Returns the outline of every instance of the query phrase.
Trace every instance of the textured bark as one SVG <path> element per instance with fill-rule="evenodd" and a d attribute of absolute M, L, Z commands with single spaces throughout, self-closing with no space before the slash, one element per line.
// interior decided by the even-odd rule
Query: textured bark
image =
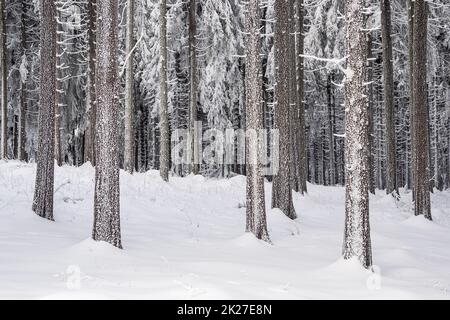
<path fill-rule="evenodd" d="M 197 114 L 198 87 L 197 72 L 197 56 L 196 47 L 197 43 L 196 38 L 197 31 L 196 22 L 196 0 L 189 0 L 189 9 L 188 13 L 189 19 L 189 53 L 190 83 L 189 96 L 190 94 L 189 103 L 189 135 L 191 140 L 189 145 L 190 151 L 190 172 L 196 175 L 199 173 L 199 131 L 196 123 L 198 115 Z"/>
<path fill-rule="evenodd" d="M 365 93 L 366 69 L 366 58 L 367 54 L 365 28 L 365 19 L 363 11 L 363 0 L 346 0 L 346 13 L 347 31 L 346 35 L 347 51 L 347 75 L 345 85 L 346 133 L 345 158 L 346 168 L 346 206 L 345 231 L 343 251 L 344 259 L 357 258 L 365 268 L 369 268 L 372 264 L 369 218 L 369 170 L 368 163 L 369 147 L 368 134 L 369 122 L 367 98 Z"/>
<path fill-rule="evenodd" d="M 384 93 L 385 116 L 386 130 L 386 159 L 387 165 L 386 170 L 387 178 L 386 176 L 387 190 L 388 194 L 394 193 L 398 194 L 397 177 L 396 166 L 397 168 L 396 153 L 396 143 L 395 120 L 394 91 L 393 66 L 393 61 L 391 31 L 391 13 L 390 0 L 381 0 L 381 26 L 382 36 L 383 58 L 383 71 Z"/>
<path fill-rule="evenodd" d="M 414 5 L 413 40 L 413 119 L 414 123 L 413 136 L 414 154 L 413 159 L 414 163 L 413 168 L 415 169 L 414 176 L 414 191 L 415 215 L 424 215 L 427 219 L 432 220 L 430 204 L 429 154 L 428 105 L 427 80 L 427 37 L 428 9 L 425 0 L 415 0 Z"/>
<path fill-rule="evenodd" d="M 26 148 L 26 128 L 27 106 L 27 96 L 26 83 L 27 79 L 21 79 L 20 94 L 20 102 L 18 120 L 18 147 L 17 145 L 18 153 L 17 157 L 21 161 L 27 161 Z M 26 21 L 26 8 L 25 3 L 22 3 L 21 31 L 21 38 L 22 54 L 25 59 L 26 57 L 27 46 Z"/>
<path fill-rule="evenodd" d="M 275 76 L 276 80 L 275 93 L 275 99 L 276 103 L 275 110 L 275 127 L 279 132 L 279 146 L 278 150 L 279 160 L 279 168 L 278 172 L 274 177 L 273 184 L 272 207 L 280 209 L 285 215 L 292 219 L 297 217 L 292 201 L 291 168 L 290 109 L 289 86 L 290 82 L 289 45 L 290 38 L 289 29 L 289 20 L 290 0 L 280 0 L 275 2 L 275 14 L 276 18 L 275 29 L 275 59 L 276 67 Z"/>
<path fill-rule="evenodd" d="M 375 194 L 375 179 L 374 175 L 375 171 L 374 164 L 375 163 L 373 155 L 374 139 L 374 113 L 375 107 L 374 98 L 374 74 L 373 70 L 374 66 L 374 57 L 372 48 L 373 44 L 372 36 L 369 32 L 367 35 L 367 84 L 368 82 L 367 91 L 368 101 L 369 123 L 369 127 L 368 131 L 369 137 L 369 176 L 369 190 L 371 194 Z"/>
<path fill-rule="evenodd" d="M 96 72 L 97 115 L 96 130 L 96 169 L 95 186 L 93 240 L 105 241 L 121 249 L 120 214 L 119 163 L 118 140 L 119 111 L 117 98 L 118 94 L 117 73 L 117 15 L 118 5 L 117 0 L 98 0 L 98 50 Z"/>
<path fill-rule="evenodd" d="M 5 160 L 8 156 L 8 118 L 7 83 L 7 75 L 6 46 L 6 30 L 5 15 L 6 7 L 5 9 L 6 1 L 4 0 L 0 0 L 0 48 L 1 88 L 1 144 L 0 157 Z"/>
<path fill-rule="evenodd" d="M 414 159 L 415 157 L 415 147 L 413 142 L 414 132 L 414 87 L 413 75 L 414 69 L 414 61 L 413 57 L 414 53 L 413 51 L 414 35 L 414 4 L 413 0 L 409 0 L 408 7 L 408 42 L 409 64 L 409 76 L 410 98 L 410 105 L 409 120 L 410 126 L 411 148 L 411 158 L 410 171 L 411 179 L 412 183 L 410 187 L 414 190 L 414 177 L 416 170 L 415 166 L 416 162 Z M 414 191 L 413 196 L 414 198 Z"/>
<path fill-rule="evenodd" d="M 304 93 L 304 59 L 302 55 L 304 54 L 304 7 L 303 9 L 304 0 L 296 0 L 296 17 L 295 22 L 296 44 L 296 56 L 297 90 L 297 122 L 298 126 L 296 130 L 298 149 L 298 162 L 297 166 L 298 174 L 298 181 L 297 181 L 299 192 L 303 194 L 307 192 L 307 178 L 308 174 L 307 151 L 306 129 L 305 118 Z"/>
<path fill-rule="evenodd" d="M 38 135 L 37 168 L 33 205 L 32 210 L 38 215 L 49 220 L 53 220 L 53 199 L 54 177 L 54 137 L 56 90 L 56 8 L 53 0 L 42 0 L 40 3 L 41 27 L 40 34 L 40 93 L 39 97 L 40 101 L 38 120 Z"/>
<path fill-rule="evenodd" d="M 329 74 L 327 84 L 328 108 L 328 123 L 329 127 L 327 131 L 328 133 L 328 142 L 330 146 L 329 149 L 329 185 L 336 185 L 336 176 L 335 161 L 336 163 L 335 156 L 335 141 L 334 130 L 335 132 L 334 123 L 334 110 L 335 106 L 334 103 L 334 99 L 332 91 L 332 75 Z"/>
<path fill-rule="evenodd" d="M 95 141 L 96 111 L 95 78 L 96 43 L 97 5 L 97 0 L 90 0 L 88 4 L 89 19 L 88 24 L 88 52 L 89 56 L 88 61 L 87 82 L 86 89 L 86 116 L 88 121 L 85 135 L 84 150 L 85 162 L 91 162 L 92 165 L 95 165 Z"/>
<path fill-rule="evenodd" d="M 247 232 L 251 232 L 259 239 L 270 242 L 267 227 L 265 205 L 264 182 L 263 168 L 261 161 L 264 150 L 263 145 L 263 134 L 262 136 L 263 122 L 262 87 L 261 41 L 260 28 L 260 15 L 259 0 L 250 0 L 247 5 L 247 11 L 245 19 L 245 28 L 247 36 L 246 47 L 245 83 L 246 93 L 246 125 L 247 133 L 246 137 L 247 161 L 247 193 L 246 197 L 247 201 L 246 209 L 247 213 L 247 224 L 246 228 Z"/>
<path fill-rule="evenodd" d="M 135 167 L 134 158 L 134 144 L 135 139 L 134 118 L 134 104 L 133 87 L 134 83 L 133 72 L 133 64 L 134 56 L 132 51 L 134 44 L 133 30 L 134 28 L 134 0 L 127 0 L 127 22 L 126 45 L 126 52 L 127 56 L 125 80 L 125 119 L 124 163 L 124 169 L 130 173 L 133 173 Z"/>
<path fill-rule="evenodd" d="M 166 18 L 167 8 L 166 0 L 160 0 L 160 74 L 160 174 L 164 181 L 169 181 L 170 159 L 170 142 L 169 123 L 168 114 L 167 69 L 167 16 Z"/>
<path fill-rule="evenodd" d="M 61 126 L 63 101 L 63 95 L 65 94 L 63 86 L 63 80 L 64 76 L 63 71 L 63 63 L 64 47 L 61 45 L 57 45 L 57 70 L 56 68 L 57 80 L 56 97 L 55 110 L 54 133 L 55 137 L 54 141 L 55 145 L 54 152 L 54 158 L 58 166 L 62 166 L 61 133 L 63 129 Z M 62 44 L 64 32 L 61 23 L 57 23 L 57 41 Z M 59 14 L 61 9 L 60 7 L 58 11 L 57 9 L 57 14 Z M 61 21 L 61 15 L 57 18 Z M 63 50 L 58 52 L 61 48 Z"/>
<path fill-rule="evenodd" d="M 288 43 L 289 49 L 289 92 L 289 111 L 290 115 L 289 117 L 290 121 L 289 125 L 290 127 L 289 131 L 291 132 L 290 137 L 291 154 L 290 169 L 291 188 L 298 193 L 300 187 L 297 183 L 299 180 L 300 171 L 298 167 L 299 159 L 298 137 L 297 133 L 299 124 L 298 122 L 297 95 L 297 83 L 296 60 L 296 47 L 295 24 L 296 17 L 295 6 L 295 0 L 289 0 L 289 39 Z"/>

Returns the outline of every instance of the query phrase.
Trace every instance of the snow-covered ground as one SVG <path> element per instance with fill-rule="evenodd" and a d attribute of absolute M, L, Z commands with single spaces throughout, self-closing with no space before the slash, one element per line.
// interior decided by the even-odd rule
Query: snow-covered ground
<path fill-rule="evenodd" d="M 202 177 L 172 178 L 170 184 L 163 183 L 156 171 L 133 175 L 121 172 L 121 206 L 123 251 L 91 240 L 94 170 L 91 166 L 57 168 L 55 187 L 55 222 L 45 221 L 30 211 L 36 166 L 13 161 L 0 163 L 0 298 L 64 299 L 69 298 L 200 299 L 244 299 L 377 298 L 429 298 L 450 299 L 450 191 L 432 195 L 434 223 L 411 215 L 410 194 L 403 194 L 399 203 L 381 193 L 371 198 L 371 219 L 375 274 L 362 270 L 357 263 L 340 260 L 344 217 L 344 189 L 339 187 L 319 187 L 310 185 L 308 196 L 293 195 L 299 219 L 293 223 L 276 210 L 268 210 L 269 230 L 273 245 L 263 243 L 244 233 L 245 215 L 245 177 L 237 177 L 226 180 L 209 180 Z M 266 195 L 269 200 L 271 185 L 266 184 Z"/>

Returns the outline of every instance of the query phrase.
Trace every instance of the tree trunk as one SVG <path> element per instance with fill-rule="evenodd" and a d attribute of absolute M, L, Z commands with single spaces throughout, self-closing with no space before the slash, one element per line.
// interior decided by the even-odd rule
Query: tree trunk
<path fill-rule="evenodd" d="M 57 76 L 56 79 L 57 83 L 56 88 L 55 118 L 54 125 L 54 133 L 55 137 L 54 141 L 55 145 L 54 152 L 55 150 L 54 157 L 56 161 L 58 166 L 62 166 L 62 157 L 61 134 L 62 129 L 61 126 L 62 113 L 63 101 L 63 94 L 65 94 L 65 91 L 63 87 L 63 81 L 64 77 L 63 68 L 63 57 L 65 52 L 64 43 L 63 45 L 64 37 L 64 32 L 61 23 L 57 23 L 57 59 L 56 57 L 57 64 L 56 72 Z M 58 19 L 61 20 L 61 16 L 60 11 L 64 9 L 60 7 L 57 10 Z M 61 3 L 58 5 L 63 6 Z M 62 50 L 59 53 L 58 50 Z"/>
<path fill-rule="evenodd" d="M 414 65 L 414 54 L 413 50 L 414 46 L 414 0 L 409 0 L 408 7 L 408 35 L 409 75 L 410 97 L 410 110 L 409 114 L 410 132 L 410 146 L 411 150 L 410 151 L 411 155 L 410 160 L 411 161 L 410 168 L 410 179 L 412 182 L 410 186 L 414 190 L 414 176 L 416 171 L 415 164 L 416 164 L 415 157 L 415 148 L 413 140 L 414 134 L 414 123 L 415 125 L 414 116 L 414 83 L 413 79 Z M 415 196 L 413 190 L 413 198 Z"/>
<path fill-rule="evenodd" d="M 346 13 L 347 31 L 346 35 L 347 49 L 347 70 L 345 86 L 346 132 L 345 160 L 346 166 L 346 204 L 345 233 L 343 251 L 344 259 L 357 258 L 365 268 L 369 268 L 372 264 L 369 218 L 369 163 L 368 158 L 369 152 L 368 148 L 369 144 L 368 137 L 369 120 L 367 98 L 365 93 L 367 45 L 365 31 L 365 19 L 363 11 L 364 0 L 346 0 Z"/>
<path fill-rule="evenodd" d="M 334 108 L 335 108 L 333 99 L 332 84 L 333 86 L 332 79 L 332 75 L 329 75 L 327 83 L 328 111 L 328 124 L 329 126 L 328 130 L 329 156 L 329 184 L 333 186 L 336 184 L 335 160 L 335 147 L 334 124 Z"/>
<path fill-rule="evenodd" d="M 26 150 L 26 128 L 27 106 L 27 80 L 26 75 L 21 75 L 20 98 L 20 103 L 18 121 L 18 159 L 21 161 L 27 161 Z M 27 51 L 27 45 L 26 22 L 26 7 L 25 3 L 22 3 L 21 30 L 22 59 L 22 64 L 24 64 L 24 67 L 28 69 L 26 57 Z"/>
<path fill-rule="evenodd" d="M 84 160 L 86 162 L 90 161 L 92 165 L 95 165 L 95 155 L 96 109 L 95 66 L 96 68 L 96 38 L 97 34 L 96 30 L 97 18 L 97 0 L 88 1 L 88 56 L 89 54 L 88 63 L 86 94 L 86 110 L 87 126 L 85 134 L 84 153 Z"/>
<path fill-rule="evenodd" d="M 395 120 L 394 91 L 393 68 L 392 40 L 391 37 L 391 13 L 390 0 L 381 0 L 381 24 L 382 36 L 383 58 L 383 70 L 384 96 L 386 131 L 386 172 L 387 194 L 395 193 L 398 194 L 397 177 L 396 168 L 397 164 L 396 157 L 396 143 Z"/>
<path fill-rule="evenodd" d="M 127 22 L 126 45 L 126 50 L 127 58 L 126 62 L 125 87 L 125 121 L 124 162 L 124 169 L 132 174 L 135 168 L 134 158 L 134 142 L 135 138 L 134 129 L 134 104 L 133 87 L 134 83 L 133 74 L 133 65 L 134 55 L 132 51 L 134 44 L 133 32 L 134 26 L 134 0 L 127 0 Z"/>
<path fill-rule="evenodd" d="M 367 81 L 368 85 L 367 90 L 368 101 L 369 123 L 369 127 L 368 131 L 369 137 L 369 190 L 371 194 L 375 194 L 375 179 L 374 175 L 375 171 L 374 164 L 375 163 L 373 155 L 374 137 L 374 113 L 375 109 L 374 96 L 374 71 L 373 73 L 375 59 L 373 53 L 372 48 L 373 42 L 372 37 L 369 32 L 367 35 Z"/>
<path fill-rule="evenodd" d="M 118 94 L 117 73 L 117 15 L 118 5 L 117 0 L 98 0 L 98 49 L 96 73 L 97 110 L 96 159 L 96 167 L 94 209 L 93 239 L 97 241 L 105 241 L 121 249 L 120 214 L 120 204 L 118 136 L 119 114 L 117 98 Z"/>
<path fill-rule="evenodd" d="M 32 207 L 33 211 L 38 215 L 49 220 L 53 220 L 53 200 L 54 178 L 54 139 L 56 88 L 56 15 L 57 14 L 54 0 L 41 0 L 40 5 L 41 24 L 40 37 L 40 99 L 38 121 L 38 136 L 37 167 L 33 206 Z"/>
<path fill-rule="evenodd" d="M 189 3 L 189 58 L 190 76 L 189 121 L 189 136 L 191 140 L 189 145 L 190 151 L 190 166 L 189 171 L 195 175 L 199 173 L 199 132 L 197 121 L 197 99 L 198 95 L 197 64 L 197 53 L 196 49 L 197 43 L 196 36 L 197 32 L 196 21 L 196 0 L 190 0 Z"/>
<path fill-rule="evenodd" d="M 288 43 L 289 47 L 289 100 L 290 124 L 289 122 L 290 129 L 288 130 L 292 133 L 290 136 L 291 156 L 290 167 L 291 165 L 290 172 L 291 188 L 296 192 L 300 191 L 300 187 L 297 182 L 300 180 L 299 175 L 302 173 L 298 169 L 299 158 L 298 137 L 297 133 L 299 125 L 299 121 L 298 116 L 299 116 L 297 102 L 298 104 L 297 91 L 296 49 L 296 37 L 295 32 L 296 28 L 296 9 L 295 0 L 289 0 L 289 39 Z"/>
<path fill-rule="evenodd" d="M 296 17 L 295 22 L 296 44 L 296 56 L 297 90 L 297 120 L 298 126 L 296 130 L 297 137 L 298 157 L 298 162 L 297 166 L 298 172 L 298 181 L 297 181 L 299 192 L 304 195 L 307 191 L 307 178 L 308 174 L 307 151 L 306 129 L 305 120 L 304 91 L 304 59 L 302 55 L 304 54 L 304 32 L 303 28 L 304 24 L 304 8 L 303 10 L 304 0 L 296 0 Z"/>
<path fill-rule="evenodd" d="M 260 15 L 259 0 L 250 0 L 247 6 L 247 12 L 245 22 L 245 28 L 247 36 L 246 47 L 246 66 L 245 77 L 246 99 L 246 128 L 247 132 L 246 137 L 247 161 L 247 204 L 246 208 L 247 214 L 247 224 L 246 228 L 247 232 L 251 232 L 259 239 L 270 242 L 267 227 L 265 205 L 264 182 L 264 175 L 261 160 L 264 152 L 263 143 L 263 116 L 262 93 L 261 37 L 260 30 Z"/>
<path fill-rule="evenodd" d="M 427 39 L 428 9 L 425 0 L 415 0 L 414 5 L 413 40 L 413 102 L 413 114 L 414 128 L 413 133 L 414 155 L 413 161 L 415 170 L 414 175 L 414 189 L 415 215 L 424 215 L 427 219 L 432 220 L 430 204 L 429 154 L 428 105 L 427 80 Z"/>
<path fill-rule="evenodd" d="M 166 0 L 160 0 L 160 74 L 160 174 L 164 181 L 169 181 L 170 159 L 170 137 L 169 126 L 167 93 L 167 18 L 166 16 L 167 10 Z"/>
<path fill-rule="evenodd" d="M 280 0 L 275 2 L 275 14 L 276 18 L 275 31 L 275 60 L 276 66 L 275 76 L 276 80 L 275 93 L 276 106 L 275 107 L 275 128 L 279 133 L 279 141 L 278 152 L 279 162 L 278 171 L 275 175 L 273 183 L 272 207 L 280 209 L 285 215 L 292 219 L 297 217 L 292 201 L 291 168 L 291 158 L 290 119 L 290 107 L 289 88 L 290 78 L 289 49 L 290 35 L 289 20 L 290 0 Z"/>
<path fill-rule="evenodd" d="M 7 96 L 8 98 L 7 89 L 7 64 L 6 37 L 6 24 L 5 20 L 6 10 L 5 6 L 6 4 L 5 0 L 0 0 L 0 53 L 1 75 L 1 141 L 1 153 L 0 157 L 5 160 L 8 156 L 8 105 Z"/>

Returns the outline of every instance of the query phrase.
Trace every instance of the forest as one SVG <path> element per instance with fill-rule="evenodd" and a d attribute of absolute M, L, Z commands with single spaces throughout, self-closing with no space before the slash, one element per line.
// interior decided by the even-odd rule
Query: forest
<path fill-rule="evenodd" d="M 441 0 L 0 0 L 1 129 L 0 135 L 0 237 L 0 273 L 0 298 L 187 298 L 271 298 L 292 299 L 315 298 L 449 298 L 450 226 L 450 2 Z"/>

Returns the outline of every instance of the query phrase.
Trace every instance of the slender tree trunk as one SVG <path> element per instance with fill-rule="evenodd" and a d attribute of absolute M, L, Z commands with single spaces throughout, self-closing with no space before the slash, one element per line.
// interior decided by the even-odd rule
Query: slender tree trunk
<path fill-rule="evenodd" d="M 190 151 L 190 172 L 196 175 L 199 173 L 199 129 L 197 123 L 197 103 L 198 91 L 197 68 L 197 53 L 196 48 L 197 44 L 196 37 L 197 32 L 196 21 L 196 0 L 189 0 L 189 9 L 188 13 L 189 17 L 189 58 L 190 76 L 189 121 L 189 135 L 191 140 L 189 145 Z"/>
<path fill-rule="evenodd" d="M 167 57 L 168 59 L 167 50 L 167 7 L 166 0 L 160 0 L 160 74 L 160 146 L 160 174 L 164 181 L 169 181 L 170 159 L 170 137 L 169 126 L 167 93 Z"/>
<path fill-rule="evenodd" d="M 413 40 L 413 59 L 414 63 L 413 68 L 413 117 L 414 125 L 413 136 L 415 169 L 414 178 L 414 189 L 415 211 L 415 215 L 424 215 L 427 219 L 432 220 L 430 204 L 429 153 L 428 107 L 427 78 L 427 39 L 428 9 L 425 0 L 415 0 L 414 5 Z"/>
<path fill-rule="evenodd" d="M 117 128 L 119 123 L 117 69 L 117 15 L 118 5 L 117 0 L 98 0 L 98 49 L 96 73 L 97 110 L 96 159 L 96 167 L 94 207 L 94 214 L 93 239 L 97 241 L 105 241 L 121 249 L 120 210 L 119 167 L 118 136 Z"/>
<path fill-rule="evenodd" d="M 296 44 L 296 56 L 297 90 L 297 118 L 298 128 L 296 129 L 298 149 L 298 180 L 297 182 L 300 194 L 305 194 L 307 191 L 307 178 L 308 174 L 307 151 L 306 126 L 305 123 L 304 88 L 304 59 L 302 55 L 304 54 L 304 28 L 303 30 L 304 22 L 304 0 L 296 0 L 296 17 L 295 22 Z"/>
<path fill-rule="evenodd" d="M 416 165 L 415 156 L 415 148 L 413 140 L 414 134 L 414 127 L 415 123 L 414 118 L 414 83 L 413 79 L 414 67 L 414 50 L 413 52 L 414 44 L 414 0 L 409 0 L 408 7 L 408 40 L 409 62 L 409 75 L 410 97 L 410 110 L 409 114 L 410 132 L 410 139 L 411 157 L 410 172 L 412 184 L 409 186 L 414 190 L 414 178 L 416 170 L 415 163 Z M 413 191 L 413 197 L 415 196 Z"/>
<path fill-rule="evenodd" d="M 374 77 L 373 73 L 374 63 L 374 56 L 372 51 L 372 47 L 373 43 L 372 37 L 369 32 L 367 35 L 367 81 L 368 85 L 367 90 L 368 101 L 369 123 L 369 127 L 368 131 L 369 135 L 369 190 L 371 194 L 375 194 L 375 179 L 374 175 L 375 173 L 373 152 L 374 140 L 374 113 L 375 109 L 374 98 L 374 83 L 373 85 Z"/>
<path fill-rule="evenodd" d="M 372 264 L 372 259 L 369 220 L 369 158 L 369 143 L 368 138 L 369 118 L 365 83 L 366 79 L 366 62 L 367 56 L 365 28 L 365 19 L 363 11 L 364 0 L 346 0 L 346 12 L 347 32 L 346 36 L 347 48 L 347 76 L 345 86 L 346 132 L 345 160 L 346 166 L 346 206 L 345 233 L 343 251 L 344 259 L 357 258 L 365 268 L 369 268 Z"/>
<path fill-rule="evenodd" d="M 85 134 L 84 152 L 85 162 L 91 162 L 92 165 L 95 165 L 95 149 L 96 105 L 95 71 L 96 63 L 96 38 L 97 34 L 96 30 L 97 18 L 97 0 L 88 1 L 88 56 L 89 54 L 88 63 L 86 94 L 86 107 L 87 113 L 86 117 L 88 122 Z"/>
<path fill-rule="evenodd" d="M 40 5 L 41 24 L 40 37 L 40 100 L 38 120 L 38 136 L 37 167 L 33 206 L 32 207 L 33 211 L 38 215 L 49 220 L 53 220 L 53 199 L 54 177 L 54 137 L 56 90 L 56 14 L 57 14 L 54 0 L 41 0 Z"/>
<path fill-rule="evenodd" d="M 390 0 L 381 0 L 381 21 L 383 56 L 383 71 L 384 93 L 386 132 L 386 160 L 387 164 L 386 169 L 387 178 L 386 178 L 388 194 L 394 193 L 398 194 L 397 177 L 396 168 L 397 164 L 396 157 L 396 143 L 395 120 L 394 91 L 393 66 L 392 41 L 391 36 L 391 13 Z"/>
<path fill-rule="evenodd" d="M 297 84 L 296 55 L 296 37 L 295 33 L 296 13 L 296 9 L 295 0 L 290 0 L 289 7 L 289 51 L 289 101 L 290 122 L 289 124 L 291 133 L 290 138 L 291 153 L 290 170 L 291 188 L 296 192 L 300 191 L 298 183 L 301 172 L 298 169 L 299 158 L 298 137 L 297 133 L 299 125 L 298 112 Z"/>
<path fill-rule="evenodd" d="M 127 23 L 126 46 L 127 60 L 126 64 L 125 85 L 125 132 L 124 169 L 132 174 L 135 168 L 134 158 L 134 142 L 135 138 L 134 119 L 134 104 L 133 87 L 134 83 L 133 74 L 133 65 L 134 55 L 132 51 L 134 46 L 133 30 L 134 28 L 134 0 L 127 0 Z"/>
<path fill-rule="evenodd" d="M 26 75 L 21 75 L 20 98 L 20 103 L 18 121 L 18 159 L 21 161 L 27 161 L 26 150 L 26 128 L 27 106 L 27 92 L 26 88 L 27 80 Z M 24 64 L 24 67 L 28 69 L 26 57 L 27 51 L 27 45 L 26 22 L 26 7 L 24 1 L 22 4 L 21 28 L 21 32 L 22 58 L 22 64 Z"/>
<path fill-rule="evenodd" d="M 330 146 L 329 149 L 329 182 L 333 187 L 336 183 L 335 162 L 335 138 L 334 134 L 333 111 L 335 107 L 334 104 L 332 92 L 332 75 L 329 75 L 328 78 L 327 88 L 328 104 L 328 126 L 329 124 L 328 133 L 328 140 Z"/>
<path fill-rule="evenodd" d="M 275 14 L 276 18 L 275 31 L 275 59 L 276 67 L 275 76 L 276 80 L 275 93 L 276 106 L 275 107 L 275 128 L 279 133 L 279 145 L 278 149 L 279 165 L 278 172 L 275 176 L 273 182 L 272 207 L 280 209 L 285 215 L 292 219 L 297 217 L 292 201 L 291 168 L 291 158 L 290 119 L 290 107 L 289 88 L 290 78 L 289 49 L 290 35 L 289 20 L 290 0 L 280 0 L 275 2 Z"/>
<path fill-rule="evenodd" d="M 8 103 L 7 99 L 8 95 L 7 90 L 7 64 L 6 57 L 7 53 L 6 48 L 6 22 L 5 24 L 6 7 L 5 9 L 6 1 L 4 0 L 0 0 L 0 53 L 1 75 L 1 139 L 1 158 L 5 160 L 8 156 Z"/>
<path fill-rule="evenodd" d="M 259 239 L 270 242 L 267 227 L 265 205 L 264 182 L 263 168 L 261 161 L 264 152 L 263 143 L 263 120 L 261 54 L 260 13 L 259 0 L 250 0 L 247 6 L 247 12 L 245 22 L 245 29 L 247 34 L 245 83 L 246 93 L 246 126 L 247 132 L 246 136 L 247 162 L 247 204 L 246 208 L 247 212 L 247 232 L 252 232 Z"/>
<path fill-rule="evenodd" d="M 57 43 L 57 58 L 56 57 L 57 65 L 56 72 L 57 76 L 56 81 L 57 81 L 55 110 L 54 133 L 55 137 L 54 141 L 55 145 L 54 151 L 54 158 L 56 161 L 58 166 L 62 166 L 62 157 L 61 134 L 62 129 L 61 126 L 62 113 L 63 101 L 63 95 L 65 92 L 63 86 L 63 81 L 64 77 L 63 70 L 63 58 L 65 50 L 63 42 L 64 40 L 64 32 L 62 28 L 61 23 L 57 23 L 57 40 L 59 37 L 59 41 Z M 57 9 L 57 13 L 60 20 L 61 18 L 60 12 L 61 8 Z M 62 51 L 58 52 L 60 48 Z M 58 4 L 61 6 L 63 4 Z"/>

